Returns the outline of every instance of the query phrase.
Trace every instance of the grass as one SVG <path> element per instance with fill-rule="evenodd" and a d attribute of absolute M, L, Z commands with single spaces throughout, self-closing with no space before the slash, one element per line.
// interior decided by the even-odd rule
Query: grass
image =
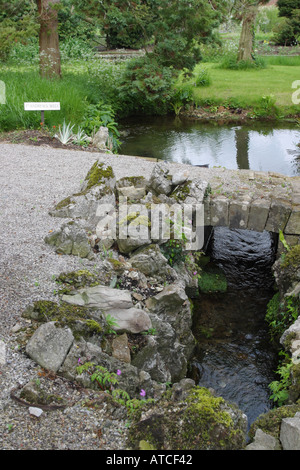
<path fill-rule="evenodd" d="M 6 105 L 1 105 L 0 122 L 0 131 L 6 131 L 16 129 L 22 129 L 39 128 L 41 117 L 41 112 L 24 111 L 24 102 L 31 101 L 35 102 L 44 101 L 59 101 L 61 104 L 61 111 L 49 111 L 45 113 L 45 122 L 48 127 L 57 126 L 65 120 L 79 126 L 82 121 L 87 107 L 87 102 L 96 103 L 100 100 L 99 92 L 97 88 L 88 83 L 87 77 L 83 74 L 65 71 L 62 79 L 47 80 L 40 78 L 37 67 L 24 67 L 13 68 L 2 67 L 0 74 L 0 79 L 5 83 L 6 89 Z"/>
<path fill-rule="evenodd" d="M 268 65 L 265 69 L 235 70 L 228 70 L 219 68 L 217 64 L 207 63 L 196 67 L 201 67 L 205 66 L 211 78 L 211 85 L 207 87 L 199 87 L 194 90 L 194 95 L 196 103 L 201 106 L 205 104 L 218 105 L 232 105 L 246 109 L 260 105 L 261 97 L 274 95 L 275 104 L 279 109 L 281 116 L 295 115 L 300 113 L 300 106 L 292 103 L 292 94 L 295 90 L 292 89 L 292 83 L 300 78 L 300 64 L 292 66 L 288 65 L 271 65 L 271 58 Z M 298 57 L 295 62 L 299 61 Z"/>

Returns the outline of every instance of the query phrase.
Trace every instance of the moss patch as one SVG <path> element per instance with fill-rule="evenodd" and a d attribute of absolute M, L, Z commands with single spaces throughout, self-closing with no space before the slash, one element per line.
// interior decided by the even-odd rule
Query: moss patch
<path fill-rule="evenodd" d="M 56 322 L 58 328 L 69 327 L 72 331 L 75 338 L 76 339 L 83 337 L 88 338 L 95 335 L 103 335 L 103 327 L 91 318 L 92 309 L 84 307 L 63 303 L 59 305 L 51 301 L 40 300 L 42 301 L 37 301 L 31 306 L 24 311 L 22 316 L 25 318 L 29 318 L 40 323 L 52 322 L 52 321 Z"/>
<path fill-rule="evenodd" d="M 142 440 L 153 448 L 160 450 L 230 450 L 243 448 L 245 436 L 241 425 L 234 423 L 229 407 L 222 398 L 213 396 L 208 389 L 200 387 L 194 387 L 188 394 L 187 398 L 181 402 L 168 401 L 170 396 L 168 391 L 156 405 L 149 405 L 146 412 L 137 412 L 129 433 L 129 443 L 131 448 L 138 449 Z"/>
<path fill-rule="evenodd" d="M 87 184 L 86 190 L 88 190 L 94 186 L 97 185 L 104 184 L 107 179 L 114 178 L 114 175 L 113 170 L 111 166 L 105 167 L 104 163 L 96 162 L 94 163 L 94 164 L 87 174 L 85 180 Z"/>
<path fill-rule="evenodd" d="M 201 276 L 198 282 L 199 290 L 204 293 L 227 292 L 227 282 L 226 277 L 222 270 L 217 267 L 213 265 L 209 265 L 201 272 Z"/>
<path fill-rule="evenodd" d="M 283 269 L 287 269 L 288 267 L 299 268 L 300 264 L 300 245 L 297 245 L 293 247 L 285 254 L 284 259 L 281 264 L 281 268 Z"/>
<path fill-rule="evenodd" d="M 101 283 L 101 279 L 95 274 L 93 274 L 87 270 L 80 270 L 67 273 L 62 273 L 56 278 L 56 282 L 63 287 L 59 289 L 59 294 L 63 294 L 70 293 L 71 291 L 79 289 L 83 287 L 92 287 Z"/>
<path fill-rule="evenodd" d="M 289 405 L 280 407 L 276 409 L 270 410 L 269 412 L 262 415 L 257 418 L 255 422 L 251 425 L 249 433 L 249 438 L 253 439 L 255 435 L 257 429 L 261 429 L 265 432 L 278 439 L 280 438 L 280 431 L 281 423 L 282 419 L 292 417 L 298 412 L 300 411 L 300 404 L 293 405 Z"/>

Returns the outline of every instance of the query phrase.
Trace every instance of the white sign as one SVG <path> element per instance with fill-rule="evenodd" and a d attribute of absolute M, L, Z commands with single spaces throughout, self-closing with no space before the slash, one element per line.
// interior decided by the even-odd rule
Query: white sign
<path fill-rule="evenodd" d="M 6 88 L 5 89 L 5 84 L 4 82 L 0 80 L 0 104 L 6 104 L 5 90 Z"/>
<path fill-rule="evenodd" d="M 24 103 L 24 110 L 27 111 L 37 111 L 56 110 L 60 110 L 60 102 L 28 102 Z"/>

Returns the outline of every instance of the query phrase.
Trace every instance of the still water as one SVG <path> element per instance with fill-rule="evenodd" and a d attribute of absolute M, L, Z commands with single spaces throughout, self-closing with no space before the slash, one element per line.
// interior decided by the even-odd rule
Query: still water
<path fill-rule="evenodd" d="M 277 351 L 271 346 L 268 328 L 265 319 L 267 303 L 274 294 L 274 279 L 270 270 L 275 258 L 276 243 L 268 232 L 258 233 L 245 230 L 232 230 L 221 227 L 215 229 L 208 251 L 212 261 L 225 272 L 228 283 L 228 292 L 215 294 L 201 294 L 195 303 L 193 321 L 193 331 L 198 343 L 196 353 L 191 365 L 191 375 L 198 385 L 214 389 L 217 395 L 236 404 L 247 416 L 249 426 L 261 414 L 272 408 L 269 385 L 275 378 L 274 372 L 277 367 Z"/>
<path fill-rule="evenodd" d="M 195 165 L 209 164 L 210 167 L 221 166 L 230 169 L 249 169 L 257 171 L 272 171 L 291 176 L 300 174 L 300 131 L 295 124 L 277 127 L 273 125 L 254 122 L 250 125 L 225 126 L 216 122 L 208 124 L 197 121 L 190 121 L 171 116 L 167 117 L 155 117 L 130 119 L 122 123 L 121 127 L 124 132 L 123 143 L 120 150 L 120 154 L 152 157 L 163 160 Z"/>

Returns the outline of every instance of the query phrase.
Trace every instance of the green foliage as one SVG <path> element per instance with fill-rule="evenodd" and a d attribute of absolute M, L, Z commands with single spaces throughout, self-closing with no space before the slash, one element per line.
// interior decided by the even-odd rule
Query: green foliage
<path fill-rule="evenodd" d="M 258 56 L 253 59 L 255 60 L 242 60 L 238 61 L 238 56 L 234 53 L 228 53 L 223 59 L 219 65 L 220 69 L 239 70 L 248 70 L 255 69 L 253 70 L 262 69 L 266 67 L 266 63 L 263 58 L 262 58 Z"/>
<path fill-rule="evenodd" d="M 3 20 L 0 24 L 0 60 L 4 61 L 8 59 L 11 50 L 14 44 L 19 43 L 26 44 L 32 37 L 37 36 L 38 28 L 37 23 L 33 20 L 31 16 L 25 16 L 17 22 L 16 22 L 8 18 Z"/>
<path fill-rule="evenodd" d="M 111 105 L 104 104 L 102 100 L 97 104 L 88 104 L 82 125 L 85 132 L 90 136 L 97 132 L 101 126 L 107 127 L 109 132 L 110 142 L 110 146 L 112 151 L 117 151 L 119 147 L 120 143 L 119 137 L 120 135 L 117 127 L 118 125 L 115 121 L 115 113 Z"/>
<path fill-rule="evenodd" d="M 280 294 L 276 293 L 268 303 L 266 316 L 265 318 L 270 328 L 270 333 L 272 341 L 277 342 L 280 338 L 286 329 L 288 329 L 291 324 L 293 324 L 298 317 L 299 313 L 299 299 L 293 296 L 285 297 L 284 300 L 280 300 Z"/>
<path fill-rule="evenodd" d="M 115 334 L 116 336 L 116 331 L 113 329 L 118 326 L 118 324 L 115 318 L 109 314 L 106 317 L 106 322 L 107 326 L 105 330 L 105 334 Z"/>
<path fill-rule="evenodd" d="M 120 388 L 116 388 L 119 384 L 118 376 L 122 374 L 120 370 L 118 370 L 116 375 L 116 373 L 108 371 L 108 369 L 100 365 L 97 365 L 91 362 L 87 362 L 78 366 L 77 366 L 76 370 L 79 375 L 86 373 L 90 376 L 90 380 L 97 383 L 101 390 L 106 391 L 109 393 L 116 403 L 126 407 L 129 413 L 129 415 L 135 411 L 140 409 L 147 404 L 155 402 L 153 399 L 146 399 L 131 398 L 129 394 L 124 390 Z M 140 395 L 144 396 L 145 392 L 141 391 Z"/>
<path fill-rule="evenodd" d="M 267 33 L 271 33 L 274 27 L 278 24 L 279 18 L 279 12 L 278 7 L 274 5 L 275 6 L 264 6 L 259 9 L 256 19 L 256 31 L 259 32 Z"/>
<path fill-rule="evenodd" d="M 292 363 L 290 358 L 288 361 L 286 360 L 278 367 L 276 372 L 279 376 L 279 380 L 275 380 L 268 385 L 272 393 L 270 397 L 278 407 L 283 406 L 286 402 L 289 397 L 289 391 L 288 393 L 289 388 L 292 384 L 291 373 Z"/>
<path fill-rule="evenodd" d="M 104 366 L 96 365 L 90 362 L 87 362 L 82 365 L 79 365 L 76 369 L 80 376 L 83 372 L 87 372 L 90 376 L 91 382 L 95 382 L 99 385 L 102 390 L 111 390 L 112 386 L 118 384 L 117 374 L 109 372 Z"/>
<path fill-rule="evenodd" d="M 214 266 L 207 266 L 202 272 L 198 282 L 199 290 L 204 293 L 227 292 L 227 280 L 225 275 L 222 270 Z"/>
<path fill-rule="evenodd" d="M 6 105 L 1 105 L 0 122 L 0 130 L 5 131 L 20 129 L 40 128 L 41 115 L 40 112 L 29 112 L 24 110 L 24 102 L 53 101 L 62 102 L 61 111 L 47 111 L 45 114 L 45 123 L 50 129 L 54 126 L 58 127 L 63 121 L 70 122 L 76 126 L 81 125 L 85 115 L 87 107 L 89 101 L 93 102 L 97 89 L 90 83 L 86 83 L 86 79 L 83 75 L 65 73 L 61 80 L 54 79 L 47 80 L 40 77 L 38 71 L 33 68 L 21 70 L 21 68 L 15 71 L 6 70 L 6 69 L 0 71 L 0 78 L 6 85 Z"/>
<path fill-rule="evenodd" d="M 257 105 L 254 107 L 253 114 L 256 117 L 267 117 L 272 116 L 272 118 L 277 117 L 279 112 L 276 106 L 276 98 L 272 95 L 267 95 L 261 97 Z"/>
<path fill-rule="evenodd" d="M 274 40 L 276 44 L 281 45 L 286 45 L 288 46 L 296 44 L 299 40 L 300 34 L 300 0 L 278 0 L 277 5 L 279 9 L 279 16 L 285 19 L 277 25 L 274 29 Z"/>
<path fill-rule="evenodd" d="M 184 252 L 184 246 L 186 242 L 184 235 L 182 239 L 170 239 L 164 244 L 160 247 L 163 254 L 167 260 L 170 265 L 173 266 L 181 262 L 184 262 L 186 256 Z"/>
<path fill-rule="evenodd" d="M 216 0 L 213 5 L 205 0 L 137 0 L 133 1 L 123 0 L 105 0 L 101 2 L 94 0 L 87 2 L 76 0 L 75 5 L 78 11 L 83 11 L 90 17 L 97 18 L 106 37 L 107 45 L 115 47 L 140 47 L 144 45 L 150 45 L 156 58 L 160 65 L 180 69 L 184 67 L 193 68 L 200 58 L 198 43 L 207 42 L 214 39 L 216 29 L 221 22 L 225 0 Z"/>
<path fill-rule="evenodd" d="M 204 69 L 199 69 L 197 70 L 197 74 L 195 74 L 195 85 L 196 87 L 209 86 L 211 83 L 211 78 L 209 73 L 207 69 L 203 68 Z"/>
<path fill-rule="evenodd" d="M 119 97 L 122 102 L 122 109 L 126 109 L 127 115 L 135 112 L 147 114 L 165 114 L 170 107 L 170 103 L 172 96 L 173 72 L 169 67 L 161 67 L 153 57 L 146 56 L 139 59 L 134 59 L 128 62 L 125 71 L 122 82 L 119 89 Z"/>

